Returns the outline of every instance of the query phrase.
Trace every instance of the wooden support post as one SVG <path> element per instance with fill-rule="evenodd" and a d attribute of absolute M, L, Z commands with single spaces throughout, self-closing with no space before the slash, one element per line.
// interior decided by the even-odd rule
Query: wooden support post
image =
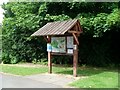
<path fill-rule="evenodd" d="M 52 73 L 52 61 L 51 56 L 51 52 L 48 52 L 48 73 Z M 46 37 L 48 38 L 48 43 L 51 43 L 51 37 L 50 36 Z"/>
<path fill-rule="evenodd" d="M 51 56 L 51 52 L 48 52 L 48 70 L 49 68 L 48 73 L 52 73 L 52 65 Z"/>
<path fill-rule="evenodd" d="M 77 70 L 78 58 L 78 45 L 75 39 L 74 40 L 74 48 L 73 61 L 73 76 L 76 77 L 77 77 Z"/>

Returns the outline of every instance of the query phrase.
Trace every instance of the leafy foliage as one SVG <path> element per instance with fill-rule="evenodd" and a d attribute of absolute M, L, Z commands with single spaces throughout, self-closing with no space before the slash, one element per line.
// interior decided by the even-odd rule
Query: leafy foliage
<path fill-rule="evenodd" d="M 119 54 L 118 56 L 112 54 L 114 53 L 118 53 L 119 51 L 118 46 L 119 44 L 114 41 L 115 42 L 112 41 L 117 39 L 119 42 L 120 19 L 120 11 L 118 7 L 118 3 L 117 2 L 113 3 L 113 2 L 109 3 L 105 2 L 100 3 L 94 2 L 91 3 L 87 2 L 58 2 L 60 3 L 54 2 L 26 2 L 28 3 L 20 2 L 22 3 L 16 2 L 9 2 L 11 3 L 3 4 L 3 6 L 5 13 L 4 12 L 5 17 L 3 23 L 3 29 L 2 27 L 3 33 L 3 52 L 2 59 L 4 63 L 16 63 L 20 61 L 34 62 L 35 64 L 37 61 L 41 62 L 43 57 L 45 59 L 47 54 L 46 49 L 46 42 L 44 41 L 42 37 L 30 37 L 30 35 L 48 22 L 59 21 L 63 21 L 71 18 L 75 18 L 79 19 L 84 32 L 83 33 L 79 39 L 79 40 L 81 44 L 79 48 L 80 52 L 80 55 L 79 62 L 85 64 L 101 66 L 105 66 L 112 63 L 118 63 Z M 72 61 L 71 57 L 65 57 L 61 56 L 59 59 L 55 57 L 53 60 L 54 63 L 64 64 L 68 63 L 72 63 Z M 113 43 L 115 43 L 116 47 L 115 49 L 115 47 Z M 116 57 L 115 60 L 112 58 Z"/>

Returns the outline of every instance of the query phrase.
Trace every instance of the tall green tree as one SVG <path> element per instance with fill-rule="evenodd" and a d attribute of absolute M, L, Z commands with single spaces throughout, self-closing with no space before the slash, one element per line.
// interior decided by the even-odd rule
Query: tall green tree
<path fill-rule="evenodd" d="M 86 64 L 100 66 L 106 66 L 106 65 L 114 63 L 114 64 L 118 63 L 118 61 L 119 55 L 115 55 L 119 52 L 118 46 L 119 44 L 113 40 L 119 40 L 120 20 L 120 14 L 119 5 L 117 2 L 113 2 L 109 3 L 105 2 L 97 3 L 99 2 L 25 2 L 10 2 L 6 4 L 3 4 L 3 8 L 5 11 L 4 16 L 5 14 L 5 17 L 3 23 L 3 52 L 2 59 L 4 63 L 16 63 L 20 61 L 25 61 L 29 62 L 36 61 L 41 61 L 42 58 L 46 58 L 46 43 L 43 39 L 42 37 L 30 37 L 30 35 L 48 22 L 59 21 L 64 21 L 64 20 L 76 18 L 80 20 L 81 25 L 83 29 L 83 33 L 79 39 L 81 44 L 79 48 L 80 53 L 79 54 L 80 58 L 79 59 L 80 64 Z M 53 58 L 53 62 L 56 63 L 72 63 L 71 58 L 71 57 L 66 58 L 62 57 L 60 58 Z"/>

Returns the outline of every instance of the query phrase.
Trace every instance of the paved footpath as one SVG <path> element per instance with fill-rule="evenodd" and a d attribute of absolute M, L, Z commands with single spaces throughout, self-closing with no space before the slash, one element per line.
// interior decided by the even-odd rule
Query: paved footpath
<path fill-rule="evenodd" d="M 31 78 L 29 79 L 35 80 L 46 83 L 50 83 L 56 85 L 62 86 L 62 87 L 76 80 L 77 78 L 72 77 L 74 76 L 62 75 L 58 74 L 60 75 L 55 74 L 51 74 L 45 73 L 47 74 L 41 74 L 29 76 L 24 76 L 27 78 Z"/>
<path fill-rule="evenodd" d="M 2 89 L 3 88 L 63 88 L 69 83 L 75 81 L 75 78 L 71 77 L 67 77 L 62 75 L 50 74 L 42 74 L 27 76 L 17 76 L 5 74 L 2 74 L 2 80 L 1 79 L 0 81 L 2 81 Z M 1 73 L 0 75 L 1 77 Z M 0 83 L 1 85 L 1 82 Z"/>
<path fill-rule="evenodd" d="M 2 74 L 0 74 L 0 90 L 2 89 Z"/>

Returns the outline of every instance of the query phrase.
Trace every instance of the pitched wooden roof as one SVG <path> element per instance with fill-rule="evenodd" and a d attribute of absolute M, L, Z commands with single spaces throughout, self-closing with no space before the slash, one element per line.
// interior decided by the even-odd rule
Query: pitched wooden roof
<path fill-rule="evenodd" d="M 70 30 L 78 21 L 80 30 L 81 28 L 79 21 L 80 20 L 75 19 L 71 20 L 61 21 L 52 22 L 48 23 L 41 28 L 30 36 L 41 36 L 54 35 L 63 35 L 69 30 Z"/>

